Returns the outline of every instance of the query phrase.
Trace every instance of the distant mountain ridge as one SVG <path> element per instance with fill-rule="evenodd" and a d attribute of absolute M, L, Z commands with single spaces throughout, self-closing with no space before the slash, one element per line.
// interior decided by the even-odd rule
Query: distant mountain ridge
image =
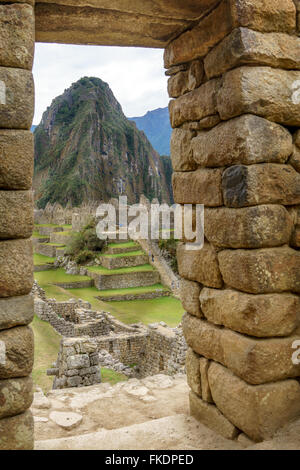
<path fill-rule="evenodd" d="M 154 148 L 160 155 L 170 155 L 170 142 L 172 130 L 170 123 L 168 106 L 167 108 L 159 108 L 152 111 L 148 111 L 144 116 L 128 118 L 130 120 L 135 122 L 139 130 L 144 131 L 147 137 Z"/>
<path fill-rule="evenodd" d="M 57 202 L 64 206 L 69 203 L 76 207 L 84 202 L 105 200 L 122 195 L 127 195 L 129 203 L 138 203 L 141 193 L 150 199 L 157 198 L 161 201 L 170 202 L 172 198 L 170 187 L 171 162 L 165 162 L 153 148 L 144 133 L 138 130 L 134 122 L 129 121 L 125 116 L 109 85 L 98 78 L 84 77 L 75 83 L 60 96 L 55 98 L 44 114 L 41 123 L 34 129 L 35 145 L 35 165 L 34 184 L 35 196 L 38 207 L 44 208 L 48 202 L 53 203 Z"/>

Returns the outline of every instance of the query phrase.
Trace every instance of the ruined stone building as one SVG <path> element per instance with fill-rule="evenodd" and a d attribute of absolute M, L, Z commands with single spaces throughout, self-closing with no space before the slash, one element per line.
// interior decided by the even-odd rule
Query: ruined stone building
<path fill-rule="evenodd" d="M 35 42 L 156 47 L 165 49 L 165 67 L 169 76 L 170 114 L 173 130 L 171 155 L 174 171 L 173 184 L 175 203 L 205 204 L 205 247 L 200 251 L 187 251 L 182 243 L 178 248 L 179 271 L 182 278 L 182 300 L 187 311 L 182 324 L 188 346 L 187 367 L 192 415 L 227 438 L 234 439 L 241 431 L 257 442 L 266 439 L 287 422 L 300 415 L 300 371 L 295 346 L 300 339 L 299 321 L 300 266 L 300 0 L 48 0 L 13 0 L 0 3 L 0 348 L 0 441 L 0 449 L 31 449 L 33 445 L 33 421 L 29 409 L 32 398 L 33 335 L 29 326 L 33 315 L 33 304 L 30 296 L 33 280 L 33 269 L 31 237 L 33 226 L 32 174 L 33 166 L 33 138 L 30 132 L 34 107 L 34 90 L 32 68 Z"/>

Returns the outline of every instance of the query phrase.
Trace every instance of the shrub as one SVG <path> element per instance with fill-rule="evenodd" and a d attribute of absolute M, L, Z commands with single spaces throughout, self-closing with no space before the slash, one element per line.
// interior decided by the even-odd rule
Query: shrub
<path fill-rule="evenodd" d="M 74 234 L 66 250 L 66 254 L 70 256 L 76 263 L 81 264 L 88 262 L 95 258 L 96 254 L 103 250 L 105 243 L 103 240 L 99 239 L 96 233 L 96 221 L 92 218 L 87 225 L 78 233 Z"/>

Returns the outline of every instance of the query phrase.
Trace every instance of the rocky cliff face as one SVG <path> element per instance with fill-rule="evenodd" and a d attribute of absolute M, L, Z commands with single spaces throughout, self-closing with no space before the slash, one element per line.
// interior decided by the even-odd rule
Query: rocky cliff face
<path fill-rule="evenodd" d="M 166 176 L 165 166 L 161 158 L 148 141 L 144 133 L 139 131 L 134 123 L 128 121 L 108 85 L 98 78 L 85 78 L 81 79 L 54 100 L 43 116 L 41 123 L 35 130 L 35 165 L 34 188 L 37 205 L 43 208 L 49 202 L 58 202 L 64 206 L 68 203 L 77 206 L 87 201 L 100 201 L 126 194 L 130 203 L 138 202 L 140 194 L 144 194 L 150 199 L 155 197 L 170 203 L 170 175 Z"/>

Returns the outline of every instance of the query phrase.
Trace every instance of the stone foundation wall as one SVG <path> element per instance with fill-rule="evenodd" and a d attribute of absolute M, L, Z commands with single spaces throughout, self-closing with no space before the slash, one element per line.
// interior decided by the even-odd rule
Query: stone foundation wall
<path fill-rule="evenodd" d="M 205 243 L 202 251 L 187 251 L 183 242 L 178 247 L 179 272 L 182 277 L 181 298 L 187 312 L 183 321 L 183 329 L 188 346 L 187 371 L 191 391 L 190 402 L 192 415 L 227 438 L 234 438 L 242 431 L 256 442 L 271 437 L 279 427 L 300 414 L 300 366 L 292 362 L 293 342 L 300 339 L 299 323 L 300 299 L 299 207 L 300 203 L 300 48 L 296 19 L 299 15 L 292 0 L 223 1 L 193 28 L 181 35 L 168 45 L 165 51 L 165 64 L 169 78 L 168 89 L 172 99 L 169 105 L 172 128 L 171 156 L 174 170 L 173 185 L 175 202 L 182 204 L 205 204 Z"/>
<path fill-rule="evenodd" d="M 34 352 L 32 331 L 29 326 L 33 316 L 33 302 L 29 295 L 33 282 L 33 263 L 31 238 L 33 227 L 33 204 L 32 181 L 34 156 L 33 147 L 33 137 L 30 131 L 34 109 L 34 85 L 31 71 L 33 62 L 35 34 L 34 21 L 34 13 L 32 2 L 1 2 L 0 7 L 0 171 L 0 347 L 0 450 L 33 450 L 33 418 L 29 410 L 32 400 L 32 381 L 31 376 Z"/>

